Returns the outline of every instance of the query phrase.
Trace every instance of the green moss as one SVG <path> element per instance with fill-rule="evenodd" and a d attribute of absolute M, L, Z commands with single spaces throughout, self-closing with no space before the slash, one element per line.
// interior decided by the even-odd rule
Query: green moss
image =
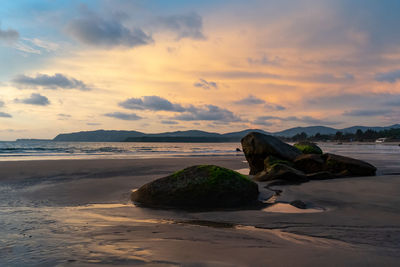
<path fill-rule="evenodd" d="M 297 143 L 299 144 L 294 144 L 294 148 L 295 147 L 301 151 L 302 153 L 307 154 L 322 154 L 322 150 L 316 145 L 311 143 L 307 143 L 301 144 L 303 143 Z"/>
<path fill-rule="evenodd" d="M 192 177 L 189 179 L 185 179 L 185 191 L 193 191 L 195 195 L 200 194 L 200 196 L 203 192 L 214 191 L 219 191 L 223 192 L 227 187 L 235 187 L 239 189 L 250 185 L 255 183 L 247 177 L 235 171 L 231 170 L 221 167 L 213 165 L 198 165 L 196 166 L 190 167 L 176 172 L 171 175 L 172 178 L 178 180 L 185 177 Z M 207 179 L 198 179 L 195 177 L 201 174 L 201 172 L 203 177 L 207 177 Z"/>
<path fill-rule="evenodd" d="M 293 167 L 293 163 L 286 160 L 283 160 L 273 156 L 269 156 L 265 159 L 264 164 L 267 169 L 268 169 L 273 167 L 274 165 L 279 164 L 283 164 L 288 166 Z"/>
<path fill-rule="evenodd" d="M 207 171 L 209 175 L 209 179 L 207 180 L 210 184 L 214 184 L 222 180 L 226 181 L 231 180 L 238 180 L 236 179 L 242 180 L 247 182 L 250 181 L 251 183 L 251 180 L 245 176 L 235 171 L 231 170 L 221 167 L 213 165 L 200 165 L 196 168 L 201 169 L 203 169 Z"/>
<path fill-rule="evenodd" d="M 177 178 L 183 174 L 184 170 L 180 170 L 175 172 L 171 175 L 171 176 L 175 178 Z"/>
<path fill-rule="evenodd" d="M 282 165 L 282 163 L 273 163 L 273 164 L 268 166 L 268 170 L 270 170 L 276 168 L 278 166 Z"/>

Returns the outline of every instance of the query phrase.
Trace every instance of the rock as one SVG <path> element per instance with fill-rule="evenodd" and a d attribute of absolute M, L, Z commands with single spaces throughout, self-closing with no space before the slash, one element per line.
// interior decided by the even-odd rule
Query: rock
<path fill-rule="evenodd" d="M 241 152 L 240 148 L 236 148 L 236 152 Z"/>
<path fill-rule="evenodd" d="M 291 202 L 290 201 L 290 205 L 291 205 L 300 209 L 306 209 L 307 207 L 307 206 L 303 201 L 299 200 L 295 200 Z"/>
<path fill-rule="evenodd" d="M 131 194 L 131 200 L 146 206 L 162 206 L 184 208 L 206 208 L 237 207 L 252 203 L 257 201 L 259 192 L 258 185 L 243 175 L 228 169 L 212 165 L 197 165 L 181 170 L 169 176 L 158 179 L 142 186 Z"/>
<path fill-rule="evenodd" d="M 281 141 L 277 138 L 270 135 L 266 135 L 261 133 L 255 132 L 251 132 L 241 139 L 242 149 L 249 164 L 250 170 L 250 175 L 254 175 L 264 170 L 264 160 L 269 156 L 273 156 L 277 157 L 281 159 L 292 161 L 293 160 L 302 153 L 296 148 L 285 143 Z"/>
<path fill-rule="evenodd" d="M 276 163 L 267 169 L 262 171 L 254 177 L 255 180 L 260 181 L 282 180 L 293 182 L 303 182 L 308 181 L 306 175 L 302 172 L 284 164 L 280 163 Z"/>
<path fill-rule="evenodd" d="M 376 167 L 364 161 L 328 153 L 327 153 L 322 156 L 325 160 L 326 170 L 331 172 L 335 174 L 339 174 L 342 176 L 371 176 L 375 175 L 376 171 Z"/>
<path fill-rule="evenodd" d="M 295 159 L 293 163 L 295 168 L 302 171 L 306 173 L 313 173 L 320 172 L 326 170 L 325 159 L 321 156 L 323 155 L 313 154 L 302 154 Z"/>
<path fill-rule="evenodd" d="M 268 156 L 264 161 L 264 170 L 268 169 L 269 168 L 273 165 L 279 163 L 284 164 L 288 166 L 293 167 L 293 163 L 289 161 L 280 159 L 276 157 L 272 156 Z"/>
<path fill-rule="evenodd" d="M 300 150 L 303 154 L 323 154 L 323 153 L 320 147 L 314 143 L 312 142 L 305 141 L 301 142 L 294 144 L 294 148 L 295 147 Z"/>
<path fill-rule="evenodd" d="M 322 172 L 311 173 L 306 175 L 306 177 L 310 180 L 323 180 L 332 179 L 342 176 L 340 175 L 335 175 L 328 171 L 320 171 Z"/>

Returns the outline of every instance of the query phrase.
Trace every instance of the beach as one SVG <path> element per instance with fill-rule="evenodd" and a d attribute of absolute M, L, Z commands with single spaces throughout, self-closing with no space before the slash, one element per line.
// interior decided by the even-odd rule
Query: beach
<path fill-rule="evenodd" d="M 1 220 L 0 266 L 44 266 L 140 265 L 157 266 L 328 266 L 397 266 L 400 253 L 400 175 L 396 174 L 398 167 L 389 159 L 386 169 L 383 157 L 372 163 L 392 174 L 365 177 L 308 182 L 300 185 L 274 186 L 283 192 L 271 199 L 274 192 L 265 188 L 266 183 L 259 183 L 261 200 L 272 203 L 263 208 L 207 211 L 164 209 L 153 209 L 136 206 L 130 200 L 130 191 L 146 183 L 188 166 L 199 164 L 213 164 L 244 172 L 248 166 L 243 156 L 185 157 L 181 158 L 62 160 L 0 162 L 0 186 Z M 287 204 L 294 200 L 300 200 L 307 204 L 307 209 L 299 209 Z"/>

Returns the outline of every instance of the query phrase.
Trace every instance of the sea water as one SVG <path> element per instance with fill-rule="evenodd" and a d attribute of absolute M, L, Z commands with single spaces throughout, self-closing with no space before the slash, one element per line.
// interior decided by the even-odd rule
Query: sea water
<path fill-rule="evenodd" d="M 87 159 L 108 158 L 112 159 L 137 158 L 157 158 L 191 156 L 229 156 L 244 155 L 240 152 L 235 151 L 242 146 L 238 143 L 154 143 L 122 142 L 67 142 L 45 141 L 16 141 L 14 142 L 0 142 L 0 161 L 23 160 L 76 159 Z"/>
<path fill-rule="evenodd" d="M 237 148 L 241 149 L 241 143 L 170 143 L 162 142 L 157 143 L 139 142 L 67 142 L 45 141 L 16 141 L 14 142 L 0 142 L 0 161 L 28 160 L 71 159 L 94 159 L 101 158 L 120 159 L 182 157 L 191 156 L 243 156 L 243 152 L 237 151 Z M 341 144 L 333 143 L 317 143 L 326 152 L 366 159 L 380 157 L 380 156 L 400 159 L 400 146 L 396 143 L 345 143 Z"/>

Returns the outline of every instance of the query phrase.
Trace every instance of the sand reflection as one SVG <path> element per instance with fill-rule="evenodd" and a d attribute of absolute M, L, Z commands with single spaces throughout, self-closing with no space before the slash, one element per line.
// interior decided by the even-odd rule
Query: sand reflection
<path fill-rule="evenodd" d="M 263 209 L 262 211 L 266 212 L 283 213 L 315 213 L 327 211 L 325 209 L 321 208 L 310 208 L 302 209 L 295 207 L 292 205 L 288 203 L 276 203 Z"/>

